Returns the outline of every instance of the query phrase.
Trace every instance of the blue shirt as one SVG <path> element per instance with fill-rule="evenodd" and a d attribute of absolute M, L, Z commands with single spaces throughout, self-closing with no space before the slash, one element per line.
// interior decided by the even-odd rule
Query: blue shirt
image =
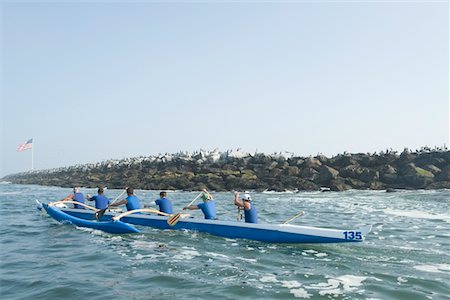
<path fill-rule="evenodd" d="M 81 193 L 74 193 L 73 201 L 79 202 L 81 203 L 85 203 L 84 199 L 84 195 Z M 84 209 L 84 207 L 80 205 L 74 204 L 74 208 L 80 209 Z"/>
<path fill-rule="evenodd" d="M 95 201 L 95 207 L 98 209 L 103 209 L 107 207 L 110 202 L 109 198 L 105 197 L 107 196 L 101 195 L 100 194 L 94 196 L 89 199 L 91 201 Z"/>
<path fill-rule="evenodd" d="M 162 198 L 155 200 L 156 205 L 158 205 L 160 211 L 168 214 L 172 214 L 173 212 L 172 204 L 170 200 L 164 197 L 165 198 Z"/>
<path fill-rule="evenodd" d="M 128 211 L 134 210 L 136 209 L 140 209 L 140 200 L 137 196 L 131 195 L 126 198 L 127 202 L 126 206 Z"/>
<path fill-rule="evenodd" d="M 247 211 L 247 210 L 244 209 L 245 221 L 245 222 L 250 223 L 258 223 L 258 220 L 257 211 L 253 204 L 251 204 L 251 209 Z"/>
<path fill-rule="evenodd" d="M 206 202 L 205 202 L 197 205 L 198 208 L 201 209 L 205 216 L 205 219 L 216 219 L 216 213 L 215 202 L 211 200 Z"/>

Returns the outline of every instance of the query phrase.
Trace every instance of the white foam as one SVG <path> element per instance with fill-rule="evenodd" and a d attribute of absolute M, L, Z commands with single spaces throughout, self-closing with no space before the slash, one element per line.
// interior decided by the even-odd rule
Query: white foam
<path fill-rule="evenodd" d="M 174 255 L 173 258 L 177 260 L 190 260 L 196 257 L 201 256 L 199 252 L 195 250 L 182 250 L 181 253 Z"/>
<path fill-rule="evenodd" d="M 408 282 L 408 280 L 401 277 L 397 277 L 397 284 L 399 284 L 400 286 L 400 284 Z"/>
<path fill-rule="evenodd" d="M 423 211 L 414 210 L 410 211 L 399 210 L 389 209 L 389 208 L 382 211 L 386 214 L 388 214 L 398 216 L 413 218 L 424 219 L 437 220 L 441 220 L 450 223 L 450 214 L 435 214 Z"/>
<path fill-rule="evenodd" d="M 314 255 L 317 257 L 325 257 L 329 255 L 325 253 L 324 253 L 318 253 Z"/>
<path fill-rule="evenodd" d="M 285 287 L 289 289 L 296 288 L 300 287 L 302 284 L 297 281 L 293 280 L 291 281 L 281 281 L 283 287 Z"/>
<path fill-rule="evenodd" d="M 299 298 L 305 298 L 307 299 L 311 297 L 312 295 L 313 294 L 309 294 L 305 289 L 301 288 L 297 289 L 292 289 L 291 288 L 290 293 L 294 295 L 294 297 Z"/>
<path fill-rule="evenodd" d="M 310 249 L 311 250 L 306 250 L 303 252 L 308 253 L 314 254 L 319 252 L 318 251 Z"/>
<path fill-rule="evenodd" d="M 236 257 L 236 259 L 240 259 L 240 260 L 248 262 L 255 263 L 257 262 L 257 259 L 249 259 L 241 257 Z"/>
<path fill-rule="evenodd" d="M 94 235 L 99 236 L 108 236 L 109 234 L 100 230 L 92 229 L 93 228 L 81 227 L 75 226 L 77 229 L 82 231 L 89 232 Z M 69 222 L 68 224 L 70 224 Z"/>
<path fill-rule="evenodd" d="M 437 273 L 450 273 L 450 264 L 432 264 L 428 265 L 420 265 L 414 266 L 415 269 L 426 272 Z"/>
<path fill-rule="evenodd" d="M 222 258 L 226 259 L 230 258 L 226 255 L 212 252 L 206 252 L 205 254 L 211 257 L 216 258 Z"/>
<path fill-rule="evenodd" d="M 330 295 L 337 295 L 335 296 L 342 294 L 343 292 L 339 289 L 327 289 L 329 290 L 325 290 L 319 291 L 319 293 L 321 296 Z"/>
<path fill-rule="evenodd" d="M 132 245 L 133 249 L 153 249 L 161 246 L 156 242 L 152 242 L 140 240 L 135 240 Z"/>
<path fill-rule="evenodd" d="M 18 192 L 0 192 L 0 196 L 5 195 L 17 195 L 22 193 L 20 192 L 16 191 Z"/>
<path fill-rule="evenodd" d="M 367 279 L 367 277 L 358 276 L 350 275 L 344 275 L 334 278 L 328 279 L 327 283 L 323 283 L 313 284 L 306 287 L 308 289 L 314 289 L 319 290 L 319 294 L 323 296 L 326 295 L 340 295 L 346 292 L 351 292 L 355 291 L 358 286 L 361 286 L 363 281 Z"/>
<path fill-rule="evenodd" d="M 268 274 L 270 275 L 266 275 L 260 278 L 260 281 L 264 283 L 274 283 L 278 282 L 278 281 L 274 275 Z"/>

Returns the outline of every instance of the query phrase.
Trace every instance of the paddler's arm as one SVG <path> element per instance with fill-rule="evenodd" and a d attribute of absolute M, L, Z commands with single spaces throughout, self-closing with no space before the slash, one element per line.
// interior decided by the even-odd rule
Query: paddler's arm
<path fill-rule="evenodd" d="M 66 201 L 73 200 L 74 196 L 74 194 L 69 194 L 68 196 L 60 200 L 61 201 Z"/>
<path fill-rule="evenodd" d="M 188 210 L 193 210 L 198 209 L 198 206 L 196 205 L 189 205 L 191 206 L 184 207 L 183 210 L 190 209 Z"/>
<path fill-rule="evenodd" d="M 125 204 L 127 204 L 127 200 L 125 199 L 123 199 L 119 201 L 111 204 L 108 206 L 117 206 Z"/>
<path fill-rule="evenodd" d="M 239 192 L 235 192 L 234 204 L 239 207 L 244 207 L 243 200 L 242 202 L 239 198 Z"/>

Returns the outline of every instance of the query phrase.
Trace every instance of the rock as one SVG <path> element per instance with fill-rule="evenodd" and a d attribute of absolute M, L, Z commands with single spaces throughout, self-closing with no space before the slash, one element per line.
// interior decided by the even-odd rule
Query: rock
<path fill-rule="evenodd" d="M 355 165 L 351 165 L 342 169 L 339 174 L 343 177 L 348 177 L 360 180 L 365 182 L 378 181 L 379 179 L 379 172 L 368 168 Z"/>
<path fill-rule="evenodd" d="M 218 191 L 225 190 L 253 189 L 260 190 L 270 189 L 280 191 L 287 189 L 318 190 L 322 184 L 333 190 L 360 189 L 375 189 L 398 188 L 414 189 L 421 188 L 448 188 L 450 184 L 450 151 L 427 149 L 413 152 L 406 150 L 399 156 L 393 151 L 388 150 L 380 154 L 342 154 L 330 159 L 322 155 L 304 158 L 292 156 L 286 159 L 282 154 L 268 155 L 257 153 L 251 155 L 242 151 L 221 153 L 215 150 L 209 151 L 201 150 L 192 154 L 186 153 L 160 155 L 156 156 L 129 158 L 121 160 L 110 160 L 94 164 L 79 165 L 62 168 L 21 173 L 6 176 L 3 180 L 21 184 L 34 184 L 70 187 L 75 185 L 94 188 L 100 185 L 106 185 L 110 188 L 122 188 L 128 185 L 138 189 L 172 189 L 195 190 L 201 187 L 207 187 Z"/>
<path fill-rule="evenodd" d="M 315 157 L 315 158 L 320 161 L 321 164 L 326 164 L 329 160 L 325 155 L 321 154 L 320 154 Z"/>
<path fill-rule="evenodd" d="M 369 184 L 366 183 L 357 179 L 350 178 L 347 178 L 343 179 L 345 184 L 346 184 L 350 186 L 354 189 L 365 189 L 369 188 Z"/>
<path fill-rule="evenodd" d="M 424 169 L 431 172 L 434 176 L 435 175 L 442 172 L 443 171 L 439 168 L 433 165 L 426 165 L 422 167 L 424 168 L 422 169 Z"/>
<path fill-rule="evenodd" d="M 301 177 L 310 181 L 316 182 L 316 181 L 319 177 L 319 172 L 312 168 L 309 167 L 302 170 Z"/>
<path fill-rule="evenodd" d="M 312 168 L 316 170 L 317 171 L 319 171 L 322 165 L 322 164 L 318 159 L 311 157 L 309 157 L 305 160 L 304 165 L 307 168 Z"/>
<path fill-rule="evenodd" d="M 308 180 L 303 179 L 299 178 L 297 182 L 297 188 L 298 190 L 311 191 L 316 191 L 320 189 L 320 187 L 316 184 L 315 183 Z"/>
<path fill-rule="evenodd" d="M 423 188 L 428 184 L 429 184 L 434 176 L 431 172 L 415 166 L 413 163 L 410 163 L 401 169 L 402 179 L 405 183 L 407 187 L 408 186 L 414 188 Z"/>
<path fill-rule="evenodd" d="M 380 180 L 385 183 L 390 184 L 398 183 L 400 179 L 400 177 L 396 174 L 391 174 L 387 173 L 387 174 L 382 173 L 380 176 Z"/>
<path fill-rule="evenodd" d="M 372 190 L 382 190 L 386 188 L 386 187 L 382 182 L 378 181 L 373 181 L 375 182 L 371 182 L 369 188 Z"/>
<path fill-rule="evenodd" d="M 383 174 L 396 174 L 397 172 L 397 170 L 393 167 L 390 165 L 389 164 L 385 165 L 385 166 L 381 168 L 380 173 Z"/>
<path fill-rule="evenodd" d="M 441 172 L 438 175 L 437 173 L 436 180 L 439 181 L 450 181 L 450 165 L 447 165 L 447 166 L 443 168 Z"/>
<path fill-rule="evenodd" d="M 326 185 L 330 183 L 330 181 L 335 179 L 338 177 L 339 173 L 339 171 L 327 166 L 322 166 L 321 170 L 320 168 L 319 176 L 318 181 L 319 179 L 319 183 L 324 184 Z"/>
<path fill-rule="evenodd" d="M 350 156 L 348 155 L 338 155 L 338 156 L 330 160 L 329 163 L 332 166 L 336 168 L 342 168 L 351 165 L 356 165 L 358 164 L 356 160 Z"/>
<path fill-rule="evenodd" d="M 286 171 L 287 175 L 292 176 L 298 176 L 300 173 L 300 169 L 296 166 L 288 166 L 286 169 Z"/>
<path fill-rule="evenodd" d="M 332 180 L 329 185 L 329 188 L 333 191 L 343 191 L 348 190 L 352 188 L 350 185 L 345 184 L 345 182 L 341 179 L 335 179 L 337 180 Z"/>

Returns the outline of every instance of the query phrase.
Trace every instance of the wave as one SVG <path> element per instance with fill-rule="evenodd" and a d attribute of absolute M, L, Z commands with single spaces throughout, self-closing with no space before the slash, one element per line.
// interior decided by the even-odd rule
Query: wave
<path fill-rule="evenodd" d="M 413 218 L 424 219 L 437 220 L 441 220 L 450 223 L 450 214 L 435 214 L 427 212 L 415 210 L 407 211 L 391 209 L 385 209 L 382 211 L 386 214 L 404 217 Z"/>
<path fill-rule="evenodd" d="M 414 268 L 420 271 L 428 272 L 433 273 L 449 273 L 450 275 L 450 264 L 432 264 L 428 265 L 421 265 L 413 266 Z"/>

